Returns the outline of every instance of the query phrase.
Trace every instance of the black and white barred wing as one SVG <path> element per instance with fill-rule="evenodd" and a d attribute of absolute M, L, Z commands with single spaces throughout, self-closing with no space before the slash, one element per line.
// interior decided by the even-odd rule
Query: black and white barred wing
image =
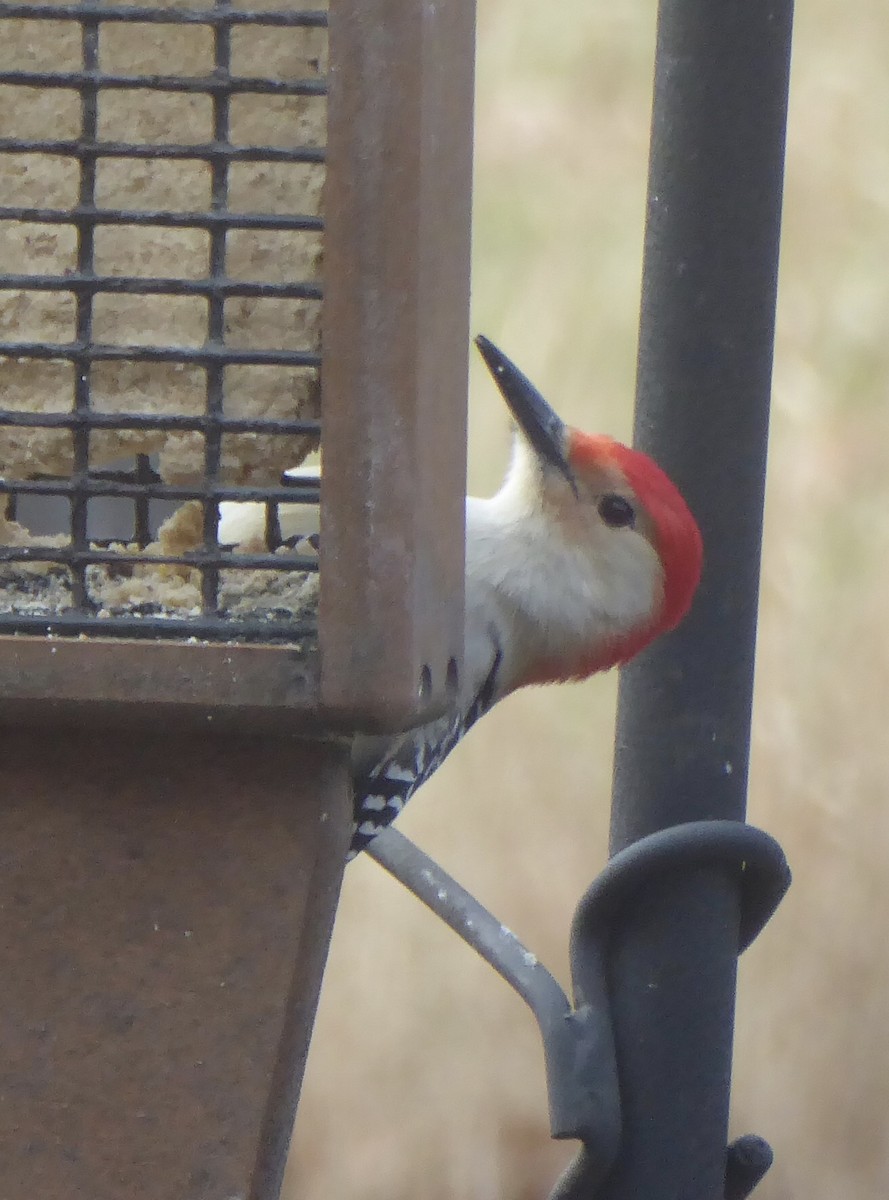
<path fill-rule="evenodd" d="M 472 725 L 491 707 L 497 697 L 497 674 L 502 656 L 497 652 L 483 681 L 468 706 L 393 739 L 359 739 L 353 750 L 353 792 L 355 813 L 352 843 L 348 857 L 352 858 L 367 846 L 374 836 L 394 820 L 417 789 L 434 773 Z"/>

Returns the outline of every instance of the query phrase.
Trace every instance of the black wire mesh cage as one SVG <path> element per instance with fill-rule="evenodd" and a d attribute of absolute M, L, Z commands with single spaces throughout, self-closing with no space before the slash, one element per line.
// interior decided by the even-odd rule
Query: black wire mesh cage
<path fill-rule="evenodd" d="M 73 5 L 0 5 L 0 265 L 0 464 L 5 510 L 0 517 L 0 629 L 112 634 L 292 639 L 310 630 L 317 564 L 310 541 L 301 555 L 281 527 L 278 501 L 318 503 L 317 484 L 281 475 L 318 446 L 323 181 L 326 128 L 327 12 L 297 8 L 285 12 L 222 3 L 205 10 L 88 3 Z"/>
<path fill-rule="evenodd" d="M 473 4 L 464 2 L 441 11 L 404 0 L 336 0 L 309 8 L 242 0 L 130 6 L 106 0 L 75 3 L 0 3 L 0 694 L 34 669 L 19 648 L 12 673 L 4 674 L 3 637 L 285 645 L 322 658 L 328 675 L 313 695 L 333 708 L 369 709 L 357 696 L 399 676 L 402 710 L 445 698 L 447 665 L 459 653 L 463 455 L 467 322 Z"/>

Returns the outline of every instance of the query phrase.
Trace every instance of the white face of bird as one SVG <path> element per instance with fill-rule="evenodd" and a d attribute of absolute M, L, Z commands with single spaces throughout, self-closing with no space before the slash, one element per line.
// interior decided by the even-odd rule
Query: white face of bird
<path fill-rule="evenodd" d="M 663 601 L 664 569 L 654 543 L 651 519 L 617 467 L 605 463 L 576 472 L 574 488 L 548 464 L 542 464 L 536 452 L 518 433 L 511 467 L 501 490 L 491 502 L 491 515 L 500 527 L 512 530 L 513 537 L 491 540 L 485 568 L 499 578 L 500 589 L 528 617 L 547 645 L 547 657 L 585 665 L 599 658 L 606 649 L 652 623 Z"/>
<path fill-rule="evenodd" d="M 543 664 L 532 673 L 541 679 L 587 674 L 622 659 L 625 647 L 656 621 L 664 596 L 664 567 L 657 549 L 655 523 L 611 452 L 613 440 L 586 436 L 565 426 L 537 390 L 500 351 L 485 339 L 479 346 L 518 425 L 512 462 L 502 490 L 482 508 L 468 510 L 474 542 L 467 567 L 471 578 L 494 579 L 500 596 L 507 600 L 519 629 L 527 654 L 543 658 Z M 492 536 L 486 536 L 485 523 L 492 523 Z"/>

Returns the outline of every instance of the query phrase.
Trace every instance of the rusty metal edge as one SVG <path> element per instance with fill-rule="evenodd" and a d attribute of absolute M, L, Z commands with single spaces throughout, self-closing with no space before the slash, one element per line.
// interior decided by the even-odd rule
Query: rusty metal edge
<path fill-rule="evenodd" d="M 193 728 L 331 738 L 355 733 L 354 715 L 318 704 L 318 654 L 298 648 L 93 638 L 80 640 L 0 636 L 0 725 L 27 727 L 49 723 L 60 726 L 134 728 L 169 727 L 172 722 Z"/>
<path fill-rule="evenodd" d="M 341 795 L 342 805 L 338 812 L 324 812 L 302 925 L 302 933 L 288 1006 L 289 1014 L 270 1088 L 269 1101 L 260 1131 L 259 1150 L 250 1190 L 250 1200 L 276 1200 L 280 1193 L 330 941 L 332 934 L 352 825 L 351 798 L 347 790 Z M 319 795 L 337 796 L 337 772 L 349 773 L 347 755 L 342 765 L 336 766 L 329 757 L 318 781 Z M 331 863 L 342 864 L 331 869 Z"/>
<path fill-rule="evenodd" d="M 317 733 L 326 728 L 317 707 L 317 657 L 296 649 L 262 646 L 238 646 L 101 639 L 73 640 L 8 636 L 0 638 L 0 720 L 5 724 L 31 724 L 53 720 L 59 723 L 133 725 L 153 722 L 168 724 L 171 718 L 205 728 L 214 721 L 236 723 L 242 731 L 280 730 Z"/>
<path fill-rule="evenodd" d="M 323 311 L 322 434 L 323 445 L 320 631 L 322 706 L 358 728 L 401 728 L 439 714 L 447 704 L 463 641 L 464 516 L 474 30 L 474 4 L 418 5 L 412 0 L 332 0 L 329 17 L 330 51 L 327 176 L 325 186 L 325 299 Z"/>

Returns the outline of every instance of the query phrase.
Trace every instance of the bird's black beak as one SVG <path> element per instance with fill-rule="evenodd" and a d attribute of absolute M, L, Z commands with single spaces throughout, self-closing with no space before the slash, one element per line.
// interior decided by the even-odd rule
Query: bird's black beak
<path fill-rule="evenodd" d="M 577 489 L 575 477 L 567 458 L 568 442 L 568 431 L 565 425 L 530 381 L 501 350 L 483 335 L 478 335 L 474 341 L 520 429 L 542 461 L 556 468 L 567 479 L 576 495 Z"/>

